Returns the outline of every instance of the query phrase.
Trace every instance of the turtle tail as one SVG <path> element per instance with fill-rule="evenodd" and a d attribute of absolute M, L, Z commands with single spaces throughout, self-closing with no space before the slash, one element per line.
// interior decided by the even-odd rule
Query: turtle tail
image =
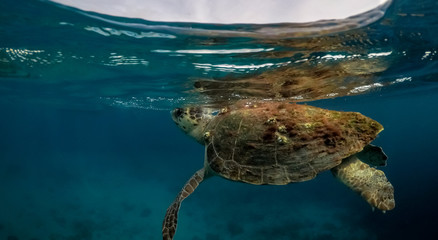
<path fill-rule="evenodd" d="M 168 208 L 164 219 L 163 224 L 162 232 L 163 240 L 172 240 L 174 235 L 176 231 L 178 214 L 179 209 L 182 201 L 192 193 L 204 179 L 204 168 L 197 171 L 186 183 L 182 189 L 178 194 L 173 203 Z"/>

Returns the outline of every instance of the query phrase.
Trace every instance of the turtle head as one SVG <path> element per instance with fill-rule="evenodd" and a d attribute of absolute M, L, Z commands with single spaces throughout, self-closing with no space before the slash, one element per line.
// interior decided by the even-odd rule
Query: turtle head
<path fill-rule="evenodd" d="M 187 134 L 193 137 L 202 144 L 204 144 L 204 139 L 205 129 L 207 125 L 210 121 L 214 115 L 210 109 L 198 107 L 188 107 L 184 108 L 177 108 L 173 110 L 171 114 L 173 120 L 176 124 L 179 127 Z"/>

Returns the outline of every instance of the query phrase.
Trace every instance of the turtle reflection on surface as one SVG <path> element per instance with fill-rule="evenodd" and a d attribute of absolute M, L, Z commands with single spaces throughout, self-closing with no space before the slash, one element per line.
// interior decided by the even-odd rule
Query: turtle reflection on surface
<path fill-rule="evenodd" d="M 210 79 L 198 78 L 194 80 L 194 86 L 197 92 L 206 97 L 208 102 L 211 106 L 218 107 L 229 104 L 240 99 L 266 99 L 289 100 L 294 102 L 307 101 L 360 94 L 374 88 L 381 87 L 391 84 L 385 81 L 384 73 L 396 60 L 396 56 L 391 56 L 392 48 L 386 35 L 376 33 L 373 27 L 358 29 L 333 35 L 326 35 L 310 38 L 274 39 L 260 39 L 252 40 L 251 45 L 262 46 L 266 49 L 276 49 L 272 51 L 265 51 L 253 53 L 242 53 L 233 57 L 245 63 L 248 58 L 252 62 L 259 62 L 270 67 L 256 69 L 256 67 L 248 73 L 233 73 L 225 75 L 219 75 Z M 218 37 L 213 45 L 220 46 L 225 44 Z M 387 25 L 386 21 L 382 21 L 380 25 Z"/>

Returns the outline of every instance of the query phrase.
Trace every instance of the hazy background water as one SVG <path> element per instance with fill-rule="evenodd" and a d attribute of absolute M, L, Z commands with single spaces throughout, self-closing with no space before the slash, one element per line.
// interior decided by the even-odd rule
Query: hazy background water
<path fill-rule="evenodd" d="M 437 234 L 438 195 L 437 164 L 438 131 L 437 48 L 438 7 L 436 1 L 395 1 L 383 19 L 365 28 L 312 39 L 276 40 L 179 35 L 168 31 L 147 31 L 139 27 L 126 27 L 129 22 L 150 24 L 141 20 L 111 18 L 119 23 L 110 23 L 40 1 L 5 1 L 0 2 L 0 156 L 0 239 L 160 239 L 162 219 L 166 209 L 187 178 L 203 164 L 203 147 L 185 136 L 171 121 L 169 109 L 188 103 L 226 103 L 238 98 L 260 98 L 271 97 L 241 90 L 257 88 L 253 83 L 241 85 L 241 81 L 265 73 L 270 79 L 280 77 L 276 69 L 343 69 L 356 59 L 362 61 L 373 74 L 363 74 L 360 69 L 332 77 L 343 81 L 325 82 L 317 87 L 322 90 L 329 83 L 334 85 L 335 99 L 326 92 L 309 91 L 283 97 L 330 109 L 360 112 L 381 122 L 385 129 L 374 143 L 383 147 L 389 157 L 388 166 L 383 169 L 395 187 L 396 209 L 385 214 L 375 212 L 359 197 L 333 179 L 330 173 L 323 173 L 312 181 L 284 186 L 254 186 L 213 178 L 207 181 L 183 204 L 176 239 L 410 239 L 431 238 Z M 212 88 L 194 91 L 194 82 L 201 82 Z M 230 94 L 230 85 L 238 94 Z"/>

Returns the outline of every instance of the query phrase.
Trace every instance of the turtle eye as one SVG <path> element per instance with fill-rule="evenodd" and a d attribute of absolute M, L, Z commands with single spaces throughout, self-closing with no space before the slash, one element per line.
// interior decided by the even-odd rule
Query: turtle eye
<path fill-rule="evenodd" d="M 184 111 L 180 108 L 177 108 L 173 110 L 173 115 L 175 118 L 179 118 L 183 115 Z"/>

